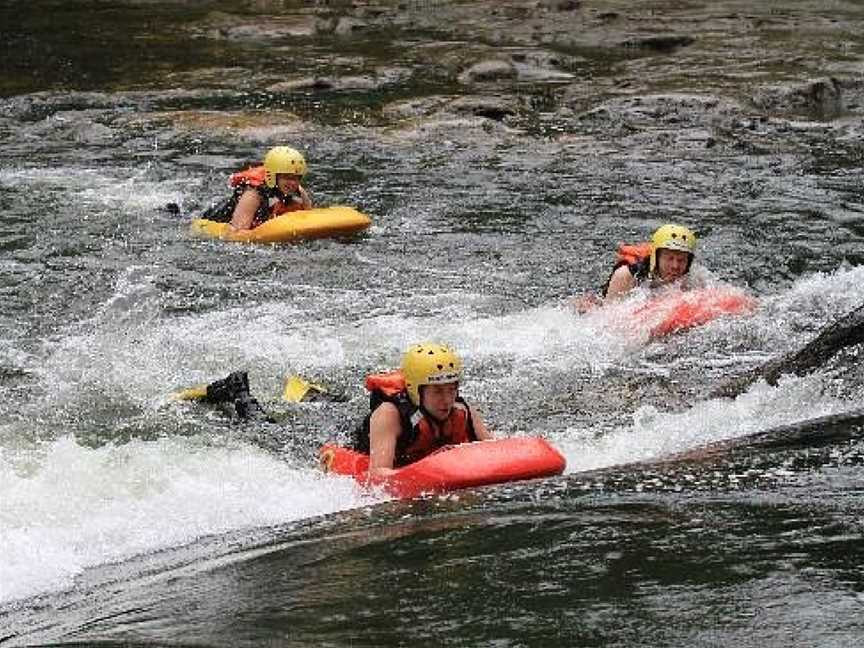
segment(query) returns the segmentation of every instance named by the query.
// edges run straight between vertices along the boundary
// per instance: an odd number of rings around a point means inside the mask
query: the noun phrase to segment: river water
[[[413,56],[427,47],[461,52],[472,63],[453,11],[479,3],[250,3],[224,26],[231,3],[1,3],[0,170],[0,645],[393,646],[855,646],[863,640],[861,421],[843,423],[842,414],[861,408],[864,380],[857,348],[808,375],[754,386],[734,400],[708,396],[723,381],[806,343],[818,330],[864,302],[864,215],[859,88],[862,11],[856,4],[791,2],[783,9],[753,9],[742,3],[654,3],[640,9],[588,1],[578,10],[586,21],[642,20],[647,31],[699,33],[695,43],[673,53],[630,47],[544,47],[571,61],[541,81],[524,72],[479,90],[422,67]],[[569,464],[563,477],[405,502],[396,502],[315,470],[315,449],[327,439],[343,439],[367,407],[362,376],[394,365],[405,345],[423,339],[442,339],[460,349],[468,370],[462,392],[499,435],[543,435],[561,450]],[[580,316],[568,300],[603,283],[618,241],[639,240],[667,220],[685,222],[700,234],[699,258],[717,281],[745,288],[760,301],[753,316],[725,319],[656,342],[619,307]],[[350,240],[258,247],[189,239],[188,217],[225,192],[226,176],[276,143],[304,150],[316,203],[355,205],[374,219],[371,230]],[[220,412],[170,399],[172,391],[235,371],[248,369],[253,392],[272,409],[279,423],[237,425]],[[815,66],[837,75],[847,97],[827,115],[824,103],[772,110],[740,100],[747,84],[806,84]],[[294,372],[325,382],[347,395],[345,403],[279,403],[282,380]],[[485,109],[395,115],[411,101],[441,103],[443,97],[485,102]],[[272,88],[272,77],[345,76],[355,74],[349,86]],[[430,21],[443,11],[438,32],[393,23],[381,30],[372,6]],[[295,32],[311,18],[366,24],[346,35]],[[519,21],[545,3],[508,3],[491,12],[488,22]],[[496,116],[491,98],[520,109]],[[772,444],[747,441],[766,430]],[[586,83],[599,90],[585,106]],[[699,450],[720,441],[723,452]]]

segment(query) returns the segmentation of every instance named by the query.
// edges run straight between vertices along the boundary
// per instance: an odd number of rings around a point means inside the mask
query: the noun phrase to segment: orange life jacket
[[[651,242],[640,242],[642,243],[630,244],[620,243],[616,255],[615,270],[622,265],[631,266],[637,264],[643,263],[649,260],[653,249]]]
[[[231,175],[229,179],[229,185],[235,187],[245,185],[256,187],[261,186],[265,184],[266,173],[263,165],[260,165],[236,172]]]
[[[271,218],[290,212],[304,210],[303,203],[295,200],[293,196],[286,196],[276,188],[268,188],[265,183],[266,175],[264,166],[260,165],[236,172],[230,176],[229,181],[230,186],[239,188],[252,187],[258,190],[261,195],[261,204],[256,212],[252,226],[253,228]]]
[[[634,244],[619,243],[613,268],[601,290],[602,297],[606,297],[609,284],[613,275],[618,268],[625,265],[629,267],[631,273],[636,280],[640,283],[648,278],[650,270],[650,258],[653,248],[651,242],[641,242]]]
[[[400,467],[415,462],[444,446],[471,442],[477,440],[469,407],[463,398],[457,396],[456,403],[445,421],[437,421],[413,404],[408,397],[404,376],[399,370],[391,372],[366,376],[364,383],[370,394],[370,412],[355,432],[354,449],[368,454],[370,450],[369,424],[372,413],[384,402],[391,402],[398,409],[402,428],[399,435],[394,460],[394,467]]]

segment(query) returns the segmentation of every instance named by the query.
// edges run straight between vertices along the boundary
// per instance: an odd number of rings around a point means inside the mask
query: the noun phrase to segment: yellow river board
[[[193,220],[190,227],[191,234],[198,237],[253,243],[287,243],[312,239],[347,236],[364,230],[372,224],[369,217],[351,207],[342,205],[292,212],[273,218],[251,230],[241,231],[232,231],[228,224],[202,219]]]

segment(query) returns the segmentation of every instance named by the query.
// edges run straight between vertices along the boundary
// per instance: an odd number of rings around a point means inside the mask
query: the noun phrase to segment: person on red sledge
[[[277,146],[268,150],[262,164],[233,174],[228,182],[235,189],[229,199],[211,207],[202,214],[203,219],[229,223],[234,231],[250,230],[276,216],[293,211],[312,209],[313,205],[308,192],[300,183],[307,172],[307,165],[304,156],[293,147]]]
[[[476,411],[459,396],[459,387],[463,373],[463,363],[458,354],[448,346],[439,343],[425,342],[410,346],[402,358],[400,369],[393,372],[367,376],[365,383],[370,393],[370,412],[355,432],[354,450],[370,455],[369,477],[386,477],[398,468],[419,460],[444,446],[491,439],[492,435]]]
[[[684,226],[676,224],[665,224],[654,232],[649,242],[619,245],[615,265],[600,294],[580,297],[576,301],[577,308],[583,312],[600,305],[605,301],[612,301],[621,299],[636,287],[645,286],[651,289],[674,286],[685,290],[705,286],[707,271],[694,265],[697,238],[693,231]]]

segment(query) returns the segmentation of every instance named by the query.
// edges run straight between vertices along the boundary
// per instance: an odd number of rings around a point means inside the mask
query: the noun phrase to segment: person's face
[[[686,251],[661,249],[657,251],[657,274],[660,279],[665,282],[670,282],[680,278],[686,273],[688,265],[689,255]]]
[[[458,383],[447,383],[445,384],[435,384],[422,386],[420,390],[421,404],[428,413],[436,419],[442,421],[446,419],[450,414],[455,404],[458,391]]]
[[[301,176],[291,174],[281,173],[276,175],[276,185],[281,192],[286,194],[293,193],[297,193],[300,185]]]

